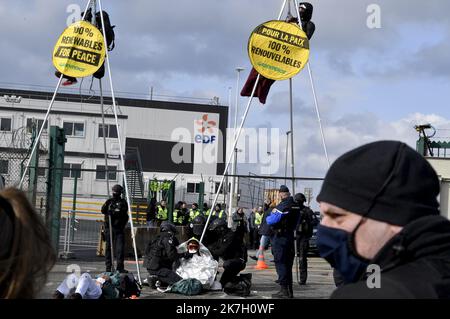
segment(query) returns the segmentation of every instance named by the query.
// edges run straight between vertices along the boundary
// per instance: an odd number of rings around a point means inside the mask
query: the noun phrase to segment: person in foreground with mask
[[[440,215],[438,197],[440,188],[438,178],[432,167],[420,154],[401,142],[389,141],[381,141],[362,146],[351,151],[338,158],[328,171],[321,190],[317,198],[323,217],[317,233],[317,243],[320,254],[338,271],[346,283],[334,291],[330,298],[450,298],[450,221]],[[378,283],[374,278],[377,274],[370,269],[379,269]]]

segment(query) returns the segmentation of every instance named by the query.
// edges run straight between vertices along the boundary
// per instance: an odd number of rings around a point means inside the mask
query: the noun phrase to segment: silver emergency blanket
[[[186,259],[182,259],[180,265],[176,270],[176,273],[184,279],[193,278],[199,280],[202,284],[204,289],[209,289],[213,286],[215,278],[217,273],[218,267],[218,262],[214,260],[210,252],[203,244],[199,243],[199,254],[194,254],[192,258]],[[181,244],[177,247],[178,253],[183,253],[187,251],[187,243],[194,239],[189,239],[189,240]]]

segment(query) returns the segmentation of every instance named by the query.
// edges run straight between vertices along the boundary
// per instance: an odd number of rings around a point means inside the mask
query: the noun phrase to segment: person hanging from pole
[[[100,12],[97,12],[93,18],[92,12],[92,8],[89,8],[86,12],[86,14],[82,13],[81,16],[84,17],[84,21],[92,22],[95,21],[94,24],[106,38],[107,43],[108,47],[108,51],[112,51],[115,46],[115,34],[114,29],[116,27],[111,25],[109,16],[106,11],[102,11],[103,15],[103,19],[105,23],[105,35],[103,32]],[[73,77],[63,74],[63,78],[66,80],[62,84],[62,86],[69,86],[77,83],[77,78]],[[100,79],[104,77],[105,71],[104,62],[101,66],[93,75],[95,78]],[[59,78],[61,77],[61,72],[55,70],[55,76]]]
[[[117,265],[116,269],[121,273],[125,273],[127,272],[124,268],[125,232],[125,228],[129,220],[128,211],[128,205],[126,200],[122,198],[123,188],[121,185],[117,184],[112,187],[112,198],[109,198],[102,206],[101,211],[105,216],[105,223],[104,223],[106,243],[105,257],[106,271],[111,272],[113,264],[113,260],[114,256],[111,255],[111,244],[113,245],[117,261]],[[109,239],[110,238],[109,233],[111,230],[113,242],[111,243]],[[111,221],[112,229],[110,229],[108,217]]]
[[[304,30],[309,40],[311,39],[315,31],[315,24],[311,21],[313,12],[313,4],[306,2],[301,2],[299,5],[299,10],[302,29]],[[254,97],[258,97],[261,104],[265,104],[269,92],[272,85],[275,81],[264,77],[265,76],[260,75],[260,79],[256,88],[255,92]],[[258,72],[253,68],[252,68],[246,82],[243,87],[240,94],[247,97],[251,96],[252,91],[255,83],[258,76]],[[290,13],[289,13],[287,18],[287,22],[292,23],[298,23],[298,18],[292,17]]]

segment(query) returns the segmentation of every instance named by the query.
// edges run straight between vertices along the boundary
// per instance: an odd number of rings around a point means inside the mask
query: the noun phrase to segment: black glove
[[[186,259],[190,259],[192,258],[194,254],[190,253],[188,251],[186,252],[182,255],[182,258]]]

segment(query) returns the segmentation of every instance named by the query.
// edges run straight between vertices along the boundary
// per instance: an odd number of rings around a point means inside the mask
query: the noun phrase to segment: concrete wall
[[[441,190],[439,198],[440,203],[441,207],[441,214],[446,217],[450,219],[450,205],[449,201],[450,195],[450,158],[427,158],[428,162],[430,163],[437,173],[440,179],[441,183]]]

